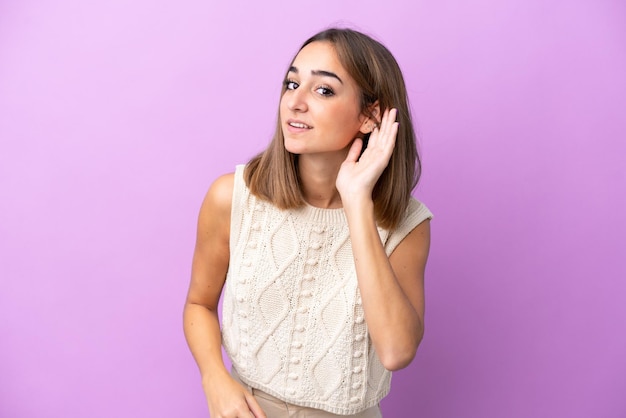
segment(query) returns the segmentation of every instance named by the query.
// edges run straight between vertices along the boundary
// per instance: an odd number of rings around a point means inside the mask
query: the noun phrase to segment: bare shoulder
[[[398,260],[425,265],[428,256],[430,245],[430,219],[425,219],[410,231],[393,252],[390,257],[390,261]]]
[[[399,284],[421,319],[423,320],[424,316],[424,281],[425,269],[428,257],[430,245],[430,220],[426,219],[416,226],[400,243],[395,249],[389,258],[391,264]]]
[[[219,176],[211,185],[205,197],[203,204],[203,210],[205,206],[211,206],[215,209],[225,210],[226,209],[230,210],[232,200],[234,183],[234,173],[230,173]]]
[[[227,241],[230,224],[230,219],[234,182],[234,174],[230,173],[218,177],[212,184],[205,195],[198,218],[198,240],[201,242],[217,234]]]

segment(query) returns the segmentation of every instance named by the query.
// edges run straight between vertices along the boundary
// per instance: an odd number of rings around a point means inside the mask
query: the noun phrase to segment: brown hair
[[[299,50],[314,42],[330,42],[334,47],[340,62],[359,88],[361,113],[373,119],[379,121],[370,111],[377,100],[381,111],[396,107],[399,124],[395,148],[388,165],[375,185],[372,195],[377,222],[382,228],[391,229],[396,227],[405,213],[412,191],[417,184],[421,173],[421,166],[416,144],[416,138],[412,123],[405,83],[400,69],[395,59],[385,46],[368,36],[354,30],[333,28],[321,32],[308,39]],[[276,131],[268,148],[250,160],[243,175],[252,194],[282,209],[296,208],[305,204],[299,183],[297,156],[285,150],[280,118],[278,115]],[[281,97],[287,89],[283,86]],[[366,143],[369,135],[365,135],[364,142]]]

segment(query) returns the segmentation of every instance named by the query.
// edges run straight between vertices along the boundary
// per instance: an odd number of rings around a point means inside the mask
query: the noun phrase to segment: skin
[[[424,300],[423,281],[430,239],[429,221],[424,221],[408,234],[388,258],[376,228],[372,196],[373,187],[388,163],[394,148],[398,128],[395,109],[384,111],[378,129],[374,121],[364,116],[358,104],[358,88],[342,67],[331,44],[324,42],[313,42],[299,52],[288,75],[287,90],[281,99],[280,113],[287,151],[299,154],[299,167],[304,198],[310,205],[326,208],[343,207],[348,221],[358,282],[370,336],[382,363],[389,370],[402,369],[412,361],[423,335]],[[193,259],[191,283],[184,310],[184,328],[187,341],[199,367],[211,417],[266,417],[254,397],[231,377],[223,362],[221,351],[221,338],[217,310],[229,263],[230,212],[233,189],[233,174],[228,174],[217,179],[208,191],[200,210],[196,246]],[[363,140],[357,138],[371,131],[369,145],[359,160]],[[374,115],[380,114],[380,109],[374,107]]]

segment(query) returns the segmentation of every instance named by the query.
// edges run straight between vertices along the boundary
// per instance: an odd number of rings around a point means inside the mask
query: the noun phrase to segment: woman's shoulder
[[[208,193],[215,195],[215,197],[221,198],[228,197],[232,196],[233,189],[235,181],[236,174],[234,171],[229,173],[221,174],[215,179],[209,188]]]
[[[212,216],[220,214],[230,214],[233,192],[235,181],[235,173],[226,173],[216,178],[209,188],[204,199],[201,211],[207,215]]]

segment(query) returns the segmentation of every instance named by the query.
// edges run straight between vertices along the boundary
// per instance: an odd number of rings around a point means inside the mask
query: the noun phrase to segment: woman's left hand
[[[359,156],[364,142],[360,139],[356,139],[353,143],[346,159],[341,165],[336,182],[336,186],[344,203],[357,199],[364,198],[371,199],[373,189],[380,176],[389,163],[395,144],[399,124],[396,121],[397,109],[385,110],[379,127],[375,127],[370,135],[367,147],[359,159]]]

